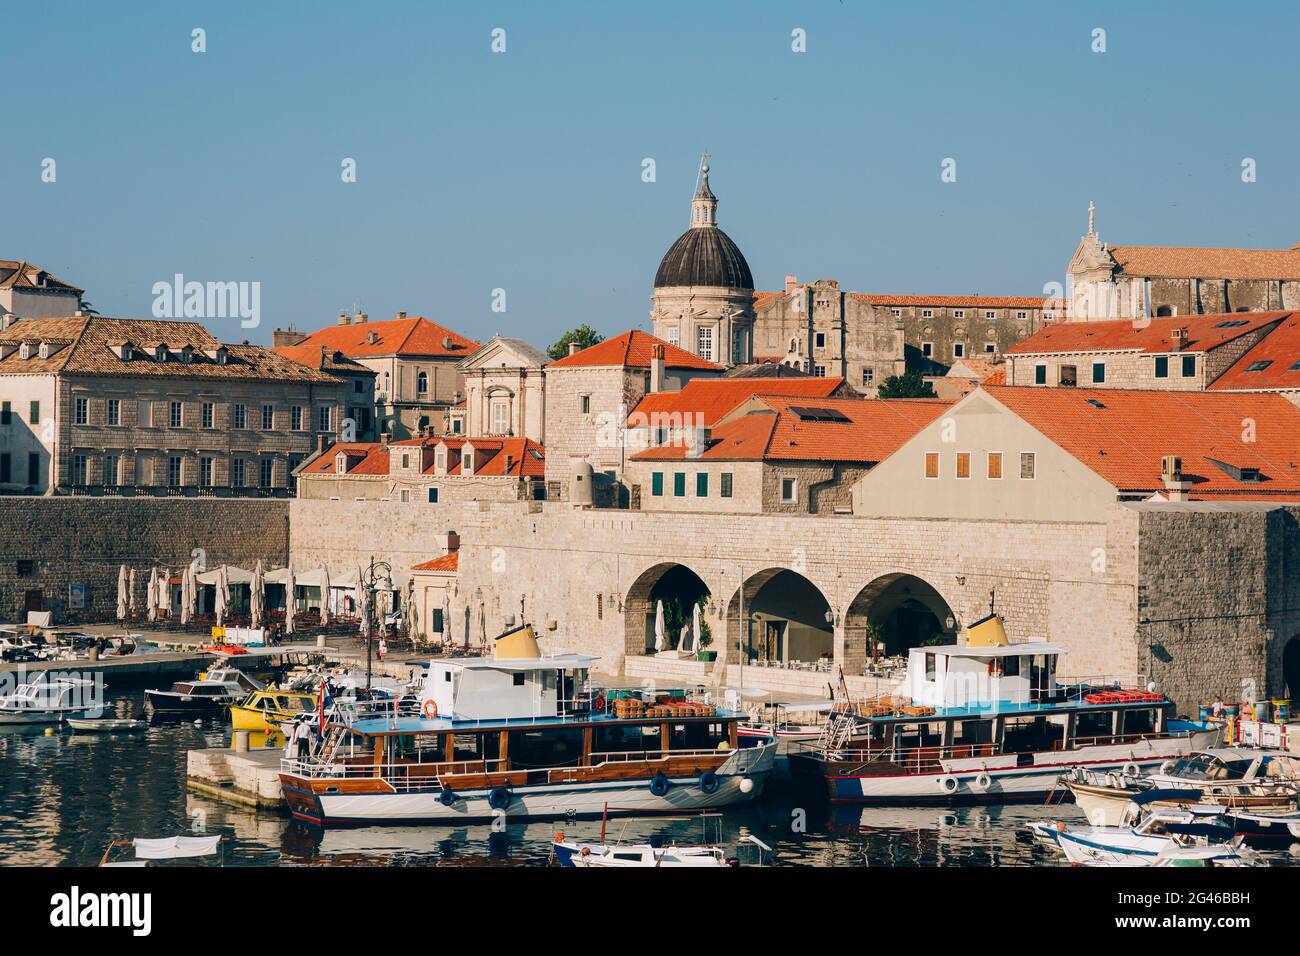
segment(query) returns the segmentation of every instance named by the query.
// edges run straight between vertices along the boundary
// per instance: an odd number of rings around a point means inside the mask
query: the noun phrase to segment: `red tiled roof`
[[[1107,250],[1125,273],[1139,276],[1250,279],[1300,279],[1300,248],[1277,249],[1202,248],[1192,247],[1108,246]]]
[[[307,336],[298,346],[324,346],[331,351],[338,350],[350,357],[396,355],[464,358],[479,348],[479,343],[420,316],[382,321],[370,321],[325,327]],[[372,333],[377,341],[368,341]],[[450,348],[444,343],[448,338],[451,342]]]
[[[284,346],[271,349],[277,354],[297,363],[331,372],[374,373],[369,369],[338,351],[318,346],[300,344],[292,346]]]
[[[849,293],[852,297],[866,300],[877,306],[917,306],[1030,309],[1060,309],[1065,304],[1062,300],[1037,296],[931,295],[897,295],[862,293]]]
[[[655,423],[653,416],[673,416],[672,421],[680,421],[684,424],[710,426],[744,400],[754,395],[790,395],[808,398],[832,397],[845,382],[841,377],[804,377],[800,378],[724,379],[693,379],[678,391],[652,393],[645,396],[628,416],[628,427]]]
[[[1300,499],[1300,410],[1280,395],[1261,394],[1102,389],[1013,387],[988,387],[984,391],[1119,490],[1130,493],[1162,493],[1161,457],[1178,455],[1193,498],[1226,500]],[[1237,481],[1211,460],[1239,468],[1257,468],[1265,480],[1258,482]],[[1252,441],[1243,441],[1243,421],[1253,420]]]
[[[736,409],[733,416],[722,420],[712,430],[711,443],[705,451],[691,460],[762,460],[876,463],[889,455],[953,404],[947,401],[932,399],[900,399],[816,398],[785,395],[757,395],[754,408]],[[634,460],[686,460],[688,450],[683,442],[652,448],[632,456]],[[802,413],[808,410],[830,410],[848,420],[813,420]]]
[[[342,453],[348,455],[349,461],[346,475],[386,475],[388,471],[388,456],[379,443],[337,443],[328,448],[325,453],[313,459],[302,468],[301,474],[334,474],[337,454]]]
[[[1293,312],[1208,387],[1212,391],[1243,390],[1300,389],[1300,315]],[[1268,363],[1264,368],[1250,371],[1252,367],[1264,362]]]
[[[474,475],[488,477],[544,477],[545,447],[526,438],[518,437],[487,437],[441,436],[409,439],[390,443],[390,447],[432,447],[445,442],[449,450],[447,475],[461,475],[461,450],[466,443],[472,444],[476,455]],[[338,443],[304,467],[303,474],[334,474],[335,457],[341,451],[353,456],[365,456],[357,462],[349,464],[347,475],[387,475],[389,471],[389,456],[380,443]],[[435,465],[424,468],[423,475],[434,475]],[[511,466],[505,469],[508,458]]]
[[[547,369],[574,367],[619,367],[650,368],[651,350],[655,344],[664,346],[665,367],[721,371],[721,366],[700,358],[689,352],[643,331],[631,330],[551,363]]]
[[[987,385],[1003,385],[1006,381],[1006,369],[1005,364],[999,366],[991,372],[982,380],[982,384]]]
[[[785,291],[755,291],[753,294],[753,308],[758,309],[763,308],[775,300],[787,294]]]
[[[458,550],[448,554],[411,566],[412,571],[448,571],[453,572],[458,570]]]
[[[1064,322],[1049,325],[1006,350],[1006,354],[1025,355],[1072,352],[1137,351],[1148,353],[1164,353],[1173,351],[1171,333],[1176,329],[1185,329],[1187,341],[1181,352],[1201,352],[1216,348],[1245,334],[1279,321],[1293,313],[1275,311],[1271,312],[1235,313],[1152,318],[1148,319]]]

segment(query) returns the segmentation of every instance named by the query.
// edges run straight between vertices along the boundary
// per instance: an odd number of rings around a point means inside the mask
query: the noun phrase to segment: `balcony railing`
[[[295,498],[295,490],[287,487],[167,485],[128,485],[70,484],[59,487],[60,492],[72,496],[115,497],[151,497],[162,498],[179,497],[204,498]]]

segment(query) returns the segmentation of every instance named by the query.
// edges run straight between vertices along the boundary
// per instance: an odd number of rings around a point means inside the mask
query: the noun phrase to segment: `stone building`
[[[1171,390],[1178,391],[1276,391],[1300,398],[1300,313],[1275,311],[1060,323],[1046,327],[1008,352],[1007,385]]]
[[[76,315],[80,312],[82,290],[58,279],[31,263],[17,260],[0,260],[0,330],[19,318],[43,318]]]
[[[632,506],[646,511],[817,514],[851,513],[852,488],[867,471],[950,405],[945,401],[918,399],[880,400],[759,394],[746,398],[712,424],[692,429],[631,456],[625,478],[631,489]]]
[[[334,438],[348,388],[341,379],[258,346],[221,343],[197,323],[77,316],[21,320],[0,333],[0,487],[9,493],[114,493],[264,495],[291,493],[293,469],[317,447],[317,437]]]
[[[546,478],[548,499],[606,506],[627,507],[627,493],[621,479],[627,455],[624,425],[629,413],[647,393],[680,389],[693,379],[721,377],[722,367],[636,329],[631,330],[551,363],[545,367],[547,458]]]
[[[545,444],[545,367],[550,361],[548,354],[519,339],[495,336],[460,364],[465,396],[460,433],[470,435],[524,437],[539,444]]]
[[[343,417],[338,430],[341,437],[356,441],[374,441],[378,437],[373,398],[377,374],[374,370],[348,357],[338,350],[330,350],[322,346],[299,345],[274,348],[276,353],[300,364],[319,369],[345,382],[346,404],[341,412]]]
[[[393,320],[370,322],[366,313],[341,313],[336,325],[306,334],[292,330],[275,330],[272,341],[275,347],[299,346],[324,347],[331,353],[337,351],[374,371],[374,411],[378,431],[396,440],[421,435],[431,426],[439,434],[449,431],[449,413],[463,397],[463,377],[458,365],[477,350],[480,344],[425,318],[398,312]]]
[[[1094,212],[1090,203],[1088,228],[1071,257],[1067,271],[1071,291],[1070,318],[1074,321],[1085,321],[1300,309],[1300,244],[1287,249],[1255,249],[1131,246],[1107,246],[1096,233]]]

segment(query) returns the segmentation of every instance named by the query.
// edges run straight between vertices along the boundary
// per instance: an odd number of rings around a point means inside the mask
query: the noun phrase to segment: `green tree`
[[[927,398],[936,397],[930,383],[926,382],[919,372],[911,371],[901,376],[891,376],[885,379],[880,386],[878,392],[878,398]]]
[[[605,337],[585,323],[580,326],[563,334],[548,350],[549,357],[553,360],[558,360],[569,354],[570,343],[576,343],[581,350],[600,343]]]

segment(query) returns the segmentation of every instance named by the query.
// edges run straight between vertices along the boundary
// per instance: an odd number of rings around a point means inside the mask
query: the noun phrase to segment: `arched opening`
[[[1172,307],[1167,305],[1157,306],[1155,313],[1155,317],[1172,317],[1174,314]]]
[[[663,601],[665,622],[664,637],[665,649],[676,649],[683,626],[692,620],[695,603],[701,604],[703,641],[705,647],[712,642],[712,632],[703,613],[708,606],[711,595],[709,589],[700,576],[684,564],[662,563],[653,566],[642,573],[630,587],[624,600],[625,654],[631,655],[655,654],[655,621],[659,602]]]
[[[932,586],[920,578],[907,573],[894,573],[877,578],[861,590],[851,604],[845,616],[847,656],[855,659],[905,655],[913,647],[931,644],[955,644],[959,622],[944,597]]]
[[[1292,699],[1300,697],[1300,637],[1292,637],[1285,646],[1283,653],[1283,677],[1285,685],[1285,696]]]
[[[744,663],[784,664],[800,662],[832,661],[834,652],[833,618],[829,604],[819,589],[801,574],[787,569],[771,568],[752,575],[733,594],[727,608],[729,652],[740,649]]]

